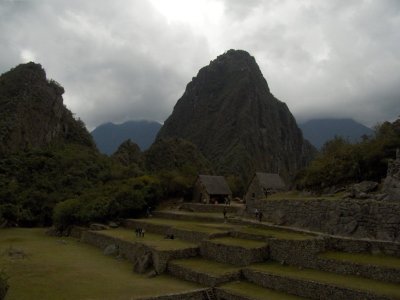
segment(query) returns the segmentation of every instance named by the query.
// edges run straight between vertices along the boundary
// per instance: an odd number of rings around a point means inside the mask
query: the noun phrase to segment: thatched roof
[[[231,195],[232,193],[224,177],[222,176],[221,176],[200,175],[199,174],[199,179],[202,184],[205,188],[208,194],[213,195]]]
[[[285,184],[279,174],[271,173],[264,173],[258,172],[254,175],[258,180],[261,186],[265,189],[283,189],[285,188]]]

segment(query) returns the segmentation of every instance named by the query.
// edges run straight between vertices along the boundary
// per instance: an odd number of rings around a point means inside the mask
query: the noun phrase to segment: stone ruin
[[[393,201],[400,202],[400,149],[396,149],[396,159],[394,160],[390,160],[388,164],[388,167],[387,176],[383,184],[383,192],[387,194],[386,201]]]

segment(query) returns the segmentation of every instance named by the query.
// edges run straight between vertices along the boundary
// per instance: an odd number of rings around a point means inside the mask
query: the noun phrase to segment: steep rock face
[[[177,138],[158,139],[145,153],[145,160],[147,169],[152,172],[166,170],[170,171],[175,170],[192,169],[197,173],[209,173],[211,170],[209,163],[199,151],[195,145],[185,140]]]
[[[63,104],[62,94],[64,93],[64,89],[56,82],[52,80],[47,80],[45,72],[41,65],[32,63],[22,64],[1,75],[0,78],[0,153],[8,153],[30,148],[41,147],[56,142],[70,142],[84,145],[95,148],[94,144],[90,135],[81,121],[74,119],[72,114]]]
[[[157,137],[158,139],[169,137],[180,137],[193,142],[210,161],[219,173],[230,173],[239,174],[244,179],[248,180],[254,171],[279,172],[284,178],[290,178],[311,159],[315,150],[308,142],[304,140],[295,120],[286,105],[271,94],[268,85],[261,72],[254,58],[244,51],[238,50],[230,50],[200,70],[197,76],[187,85],[185,93],[178,101],[171,116],[166,120]]]

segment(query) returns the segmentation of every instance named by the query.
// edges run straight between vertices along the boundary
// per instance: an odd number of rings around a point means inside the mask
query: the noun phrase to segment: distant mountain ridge
[[[162,125],[158,122],[141,120],[142,121],[129,121],[121,124],[107,123],[101,125],[94,129],[91,133],[98,148],[103,153],[109,155],[113,154],[123,142],[129,139],[140,147],[142,151],[147,150],[154,141],[157,134]]]
[[[239,50],[230,50],[214,59],[208,66],[202,68],[187,86],[183,95],[176,104],[172,114],[165,122],[156,139],[176,137],[186,139],[196,145],[205,157],[211,162],[217,173],[222,174],[235,174],[247,182],[255,171],[278,172],[284,177],[288,179],[311,160],[315,151],[314,147],[304,140],[301,132],[287,106],[272,95],[267,84],[254,58],[245,51]]]
[[[310,120],[302,124],[299,124],[299,126],[303,132],[304,137],[313,144],[316,148],[320,149],[326,142],[330,140],[336,136],[339,136],[351,142],[356,142],[360,141],[363,135],[371,135],[375,132],[371,129],[357,122],[352,119],[330,119],[316,119]]]

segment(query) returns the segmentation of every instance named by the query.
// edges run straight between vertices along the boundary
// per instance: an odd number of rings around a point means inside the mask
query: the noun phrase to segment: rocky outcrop
[[[32,63],[22,64],[1,75],[0,78],[0,154],[14,152],[27,149],[40,147],[59,142],[68,142],[81,144],[95,148],[94,144],[82,121],[75,119],[70,111],[64,106],[62,95],[64,92],[64,88],[53,80],[47,80],[45,72],[41,65]]]
[[[285,178],[291,177],[298,170],[309,162],[316,150],[304,138],[287,106],[272,95],[266,82],[254,58],[244,51],[236,50],[230,50],[224,54],[219,56],[207,66],[201,69],[187,86],[183,96],[179,99],[172,114],[165,122],[158,135],[157,139],[172,137],[178,137],[186,139],[195,144],[204,155],[213,165],[218,173],[230,173],[237,174],[247,180],[257,170],[275,173],[279,172]]]

